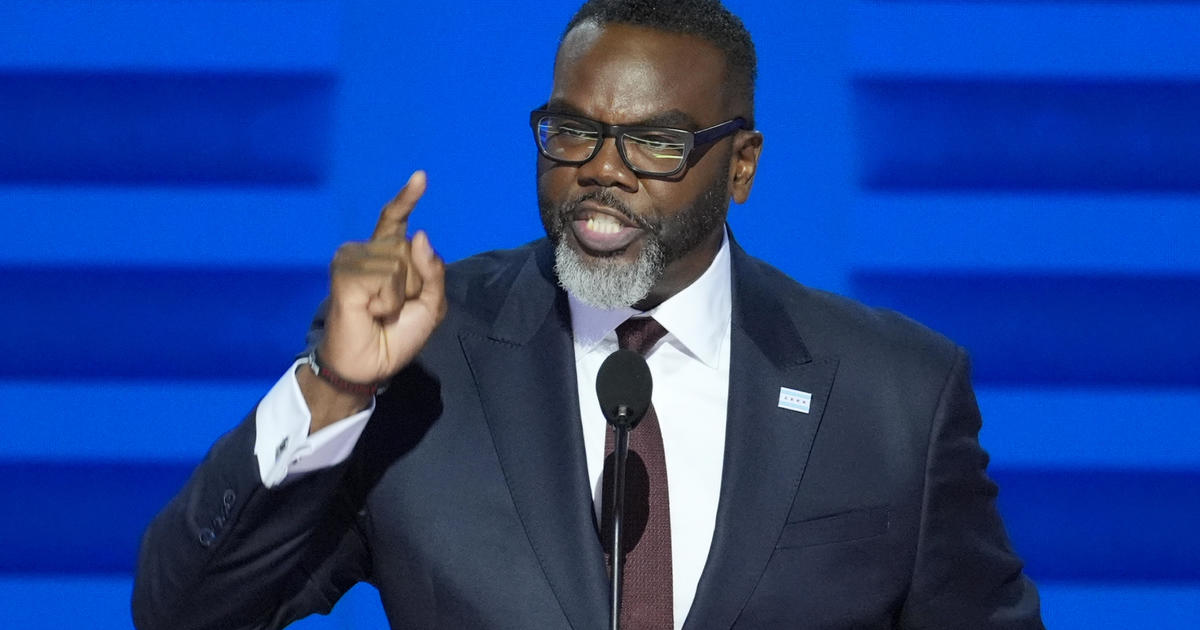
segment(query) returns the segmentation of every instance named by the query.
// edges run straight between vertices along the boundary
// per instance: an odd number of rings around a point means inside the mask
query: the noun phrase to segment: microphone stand
[[[610,543],[610,556],[612,563],[610,603],[611,619],[610,630],[619,630],[621,605],[624,555],[622,543],[622,529],[625,492],[625,480],[626,464],[629,447],[629,409],[623,405],[618,409],[617,418],[622,421],[614,423],[615,438],[614,453],[614,468],[612,506],[612,537]]]

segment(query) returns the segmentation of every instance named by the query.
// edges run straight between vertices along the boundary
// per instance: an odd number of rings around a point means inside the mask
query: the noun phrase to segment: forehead
[[[585,115],[613,124],[630,123],[649,119],[668,111],[683,112],[700,124],[713,124],[721,116],[724,102],[722,87],[725,79],[726,64],[723,52],[709,42],[694,36],[667,32],[635,25],[583,23],[571,30],[564,39],[556,60],[551,102],[572,106]]]

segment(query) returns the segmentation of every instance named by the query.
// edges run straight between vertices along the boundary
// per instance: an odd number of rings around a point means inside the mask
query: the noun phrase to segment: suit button
[[[225,523],[225,518],[219,515],[213,518],[212,523],[214,529],[220,529]]]
[[[227,489],[224,493],[222,499],[223,503],[226,513],[231,509],[235,501],[236,497],[235,492],[231,489]]]
[[[207,547],[211,546],[216,538],[216,533],[211,529],[205,528],[199,531],[198,539],[201,545]]]

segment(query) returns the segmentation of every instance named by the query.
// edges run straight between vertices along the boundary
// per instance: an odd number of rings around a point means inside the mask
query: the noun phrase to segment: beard
[[[637,216],[607,188],[602,188],[573,199],[555,204],[544,198],[539,189],[539,205],[542,221],[548,237],[555,243],[555,272],[560,286],[583,303],[603,310],[630,307],[645,299],[663,277],[669,264],[698,248],[724,221],[730,203],[726,177],[717,176],[690,206],[671,216],[666,216],[655,207],[650,216]],[[586,201],[593,201],[616,210],[629,221],[643,230],[642,247],[636,259],[630,261],[619,258],[620,251],[608,255],[594,256],[583,253],[570,243],[571,237],[567,232],[579,206]]]

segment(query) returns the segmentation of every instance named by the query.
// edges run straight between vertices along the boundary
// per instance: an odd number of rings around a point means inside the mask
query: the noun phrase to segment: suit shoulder
[[[492,250],[478,253],[448,264],[447,269],[448,275],[463,279],[475,278],[491,275],[522,264],[532,256],[536,254],[540,247],[545,246],[545,239],[538,239],[513,248]]]
[[[523,273],[533,273],[551,278],[547,281],[552,283],[552,250],[545,239],[539,239],[514,248],[486,251],[448,264],[446,270],[446,293],[451,315],[464,315],[472,318],[490,320],[506,299]]]
[[[957,344],[942,334],[894,310],[870,306],[848,297],[803,285],[763,260],[751,259],[757,273],[773,286],[801,337],[812,353],[819,355],[858,356],[865,360],[880,361],[906,369],[923,367],[944,375],[960,357],[963,351]]]
[[[515,278],[525,264],[536,260],[540,251],[545,245],[545,239],[539,239],[514,248],[494,250],[478,253],[448,264],[446,268],[447,292],[460,292],[476,287],[493,285],[507,278]]]

